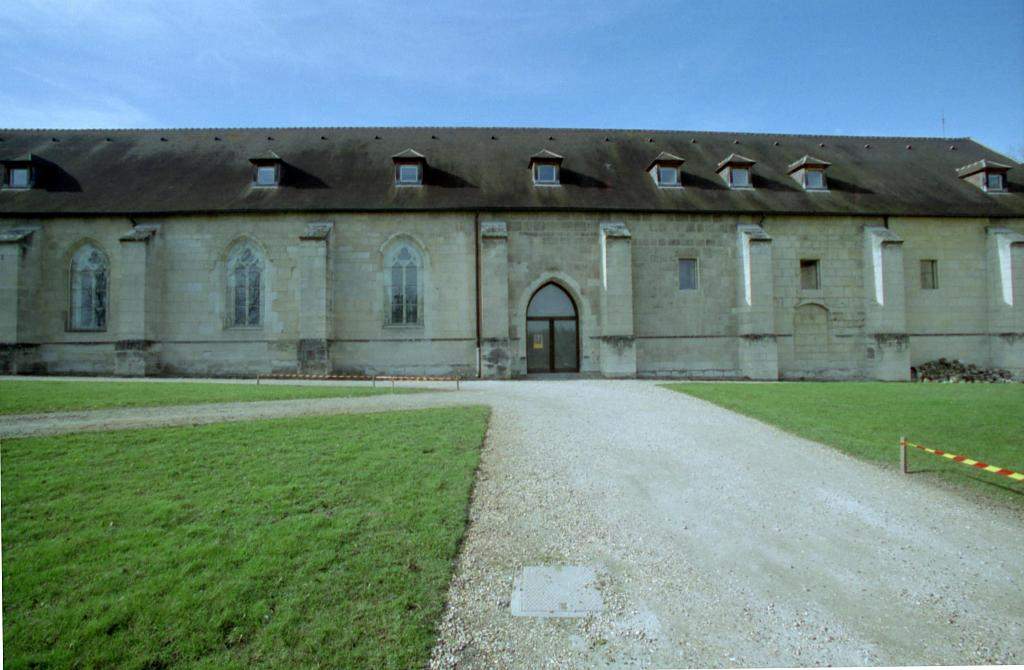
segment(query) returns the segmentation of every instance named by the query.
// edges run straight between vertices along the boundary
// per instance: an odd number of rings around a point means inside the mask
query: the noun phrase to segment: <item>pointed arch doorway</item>
[[[532,296],[527,309],[527,373],[579,372],[578,310],[570,295],[557,284],[550,282],[540,287]]]

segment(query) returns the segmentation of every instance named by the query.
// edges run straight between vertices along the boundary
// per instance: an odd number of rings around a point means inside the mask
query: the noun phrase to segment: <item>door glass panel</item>
[[[528,372],[550,372],[549,320],[541,321],[527,321],[527,366]]]
[[[527,317],[572,317],[577,315],[571,298],[561,288],[554,284],[548,284],[534,294],[527,311]]]
[[[554,320],[555,340],[554,344],[555,354],[555,371],[575,371],[577,367],[577,322],[573,320]]]

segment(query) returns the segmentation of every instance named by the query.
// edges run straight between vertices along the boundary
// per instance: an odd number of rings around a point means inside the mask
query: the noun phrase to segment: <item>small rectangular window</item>
[[[697,290],[698,286],[698,264],[696,259],[679,259],[678,263],[679,275],[679,290]]]
[[[534,178],[536,183],[541,184],[554,184],[558,183],[558,170],[556,165],[550,164],[540,163],[535,165],[534,170]]]
[[[675,186],[679,185],[679,172],[678,168],[669,166],[658,167],[658,183],[662,186]]]
[[[256,167],[256,184],[262,186],[272,186],[277,184],[277,167],[272,165],[268,166],[265,165]]]
[[[925,290],[933,290],[938,288],[937,273],[937,260],[920,260],[921,288]]]
[[[814,259],[800,259],[800,285],[802,290],[816,290],[820,288],[819,273],[819,261]]]
[[[986,173],[986,190],[995,191],[1003,190],[1003,175],[1000,173]]]
[[[11,188],[29,188],[30,184],[30,168],[10,168],[8,171],[8,186]]]
[[[749,186],[749,170],[746,168],[730,168],[730,177],[732,186],[737,187],[745,187]]]
[[[809,189],[822,189],[825,187],[824,178],[824,173],[819,170],[807,170],[805,173],[805,186]]]
[[[416,164],[400,164],[398,167],[398,172],[397,176],[399,184],[417,184],[421,183],[420,170],[420,166]]]

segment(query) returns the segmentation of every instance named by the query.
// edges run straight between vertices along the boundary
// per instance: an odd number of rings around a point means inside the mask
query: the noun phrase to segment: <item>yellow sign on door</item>
[[[535,333],[533,340],[533,349],[544,349],[543,340],[543,335],[540,333]]]

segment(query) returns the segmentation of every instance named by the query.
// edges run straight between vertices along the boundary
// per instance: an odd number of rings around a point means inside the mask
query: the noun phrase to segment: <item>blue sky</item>
[[[969,136],[1024,161],[1024,4],[1021,0],[748,2],[743,0],[704,2],[446,2],[414,3],[232,0],[101,1],[97,0],[16,0],[0,6],[0,43],[5,46],[0,91],[0,127],[147,127],[361,125],[485,125],[683,129],[886,135],[939,135],[956,136]]]

